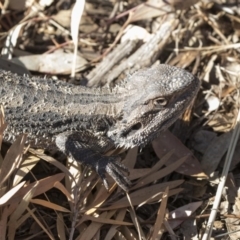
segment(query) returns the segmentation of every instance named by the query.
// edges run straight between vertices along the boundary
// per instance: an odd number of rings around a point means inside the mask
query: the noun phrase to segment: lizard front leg
[[[121,188],[127,191],[131,183],[129,179],[123,174],[123,172],[128,173],[128,169],[119,161],[121,157],[117,156],[104,156],[103,154],[114,146],[112,142],[107,138],[103,136],[96,136],[89,132],[85,130],[86,131],[70,132],[65,132],[57,135],[56,140],[56,144],[59,149],[68,156],[77,161],[92,167],[96,171],[103,181],[104,185],[107,189],[109,188],[108,183],[105,176],[106,172],[112,177]]]

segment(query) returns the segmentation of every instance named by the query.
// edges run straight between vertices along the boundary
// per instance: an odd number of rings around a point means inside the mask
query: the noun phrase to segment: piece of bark
[[[110,84],[114,80],[118,78],[120,74],[124,73],[124,77],[130,73],[130,74],[140,69],[152,66],[158,58],[165,46],[169,43],[171,34],[176,27],[178,20],[174,19],[172,13],[167,20],[160,26],[158,31],[152,37],[149,41],[145,43],[135,52],[127,59],[123,61],[118,65],[110,72],[105,76],[107,84]]]
[[[133,43],[133,47],[130,43],[122,43],[117,47],[109,54],[105,58],[96,68],[87,75],[88,82],[87,86],[91,87],[96,86],[107,84],[111,84],[114,80],[119,78],[120,76],[124,78],[127,74],[132,73],[140,69],[152,66],[156,61],[164,48],[170,41],[170,37],[172,33],[176,28],[179,21],[176,18],[174,13],[170,13],[171,7],[166,4],[162,9],[166,14],[162,15],[162,20],[160,25],[158,29],[152,36],[148,41],[143,44],[135,51],[134,47],[138,46]],[[127,57],[130,52],[131,56]]]
[[[117,65],[122,59],[128,57],[135,49],[138,45],[140,41],[136,40],[132,41],[130,41],[124,42],[120,44],[99,63],[96,68],[95,68],[88,74],[86,78],[89,79],[88,84],[87,84],[89,87],[96,86],[100,85],[104,83],[102,80],[107,73],[112,70],[113,66]]]

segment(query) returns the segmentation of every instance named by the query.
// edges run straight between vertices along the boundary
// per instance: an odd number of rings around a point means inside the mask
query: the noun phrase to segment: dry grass
[[[235,128],[239,106],[239,92],[240,60],[239,55],[240,43],[240,6],[233,1],[189,1],[174,0],[164,1],[150,0],[146,2],[136,0],[124,1],[77,1],[76,4],[69,1],[49,1],[48,7],[44,1],[21,1],[25,6],[12,0],[0,3],[2,10],[0,24],[2,57],[0,61],[0,68],[23,74],[32,71],[38,74],[47,74],[69,79],[69,74],[75,75],[75,81],[92,86],[117,83],[126,75],[141,68],[148,67],[161,62],[185,68],[197,75],[202,82],[202,86],[194,104],[184,115],[181,121],[176,122],[169,132],[164,133],[150,145],[140,151],[136,149],[129,150],[123,162],[130,168],[130,178],[134,183],[129,194],[124,193],[110,178],[112,188],[107,192],[95,173],[86,168],[82,169],[74,162],[66,161],[60,156],[50,156],[39,150],[29,149],[24,143],[27,136],[20,136],[6,151],[2,142],[3,133],[6,127],[3,110],[0,117],[0,146],[3,146],[0,160],[0,239],[129,239],[205,239],[209,239],[209,233],[216,237],[223,233],[223,238],[239,239],[239,175],[240,143],[236,141],[239,129]],[[232,153],[228,153],[227,159],[231,164],[223,164],[224,154],[233,147]],[[212,207],[217,208],[214,218],[209,217]],[[224,190],[218,190],[220,196],[216,196],[218,183]],[[79,13],[84,6],[83,15]],[[73,58],[74,48],[77,55]],[[230,140],[233,135],[236,140]]]

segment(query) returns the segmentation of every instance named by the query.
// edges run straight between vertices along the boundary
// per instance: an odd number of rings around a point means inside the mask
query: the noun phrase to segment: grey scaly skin
[[[106,157],[102,154],[114,147],[131,148],[135,146],[143,146],[158,136],[161,131],[169,127],[186,109],[196,95],[200,84],[199,80],[190,73],[180,68],[166,65],[159,66],[139,71],[132,75],[127,77],[123,83],[113,88],[88,88],[50,79],[33,78],[18,76],[10,72],[0,71],[0,102],[4,107],[6,120],[8,124],[4,140],[12,143],[20,133],[28,133],[28,144],[35,148],[58,148],[70,158],[93,167],[102,179],[106,188],[109,188],[105,176],[106,172],[126,191],[131,183],[123,173],[128,172],[126,167],[119,162],[119,156]]]

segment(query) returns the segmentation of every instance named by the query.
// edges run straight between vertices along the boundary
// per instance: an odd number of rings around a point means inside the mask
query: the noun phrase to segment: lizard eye
[[[154,100],[153,103],[155,107],[161,107],[166,105],[167,103],[167,99],[163,98],[158,98]]]

